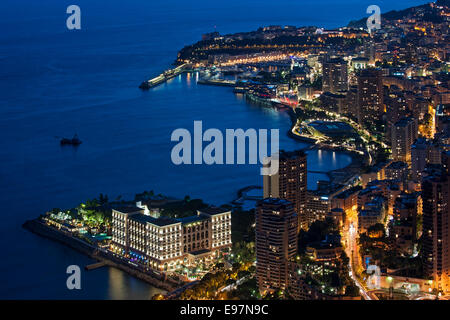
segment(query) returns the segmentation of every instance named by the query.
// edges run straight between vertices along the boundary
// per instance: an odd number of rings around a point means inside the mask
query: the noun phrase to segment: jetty
[[[210,85],[222,86],[231,87],[235,87],[236,85],[236,81],[232,80],[220,79],[199,79],[197,82],[197,84]]]
[[[174,279],[158,272],[154,271],[143,265],[131,265],[127,259],[113,253],[108,250],[102,249],[83,240],[74,236],[71,232],[65,231],[46,224],[38,218],[26,221],[23,225],[24,228],[40,236],[47,238],[65,245],[98,261],[85,267],[86,270],[91,270],[105,266],[112,267],[122,270],[132,276],[148,283],[167,292],[171,292],[185,285],[184,281],[178,279]]]
[[[143,82],[142,81],[141,85],[138,87],[144,90],[148,90],[149,89],[159,85],[185,72],[187,72],[192,68],[191,64],[186,63],[171,69],[167,70],[162,73],[156,77]]]
[[[92,270],[100,268],[106,266],[106,262],[102,261],[95,263],[85,266],[85,270],[89,271]]]
[[[252,196],[247,194],[252,190],[260,190],[263,188],[260,186],[251,185],[253,186],[249,186],[239,189],[237,193],[237,199],[233,200],[231,203],[234,205],[241,205],[246,201],[258,201],[263,199],[263,196]]]

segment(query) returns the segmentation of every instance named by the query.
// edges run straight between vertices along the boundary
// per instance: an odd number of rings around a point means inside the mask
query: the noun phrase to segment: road
[[[350,257],[349,262],[350,275],[354,282],[356,286],[360,289],[360,293],[364,298],[366,300],[378,300],[376,296],[367,291],[364,286],[357,277],[352,265],[358,262],[357,258],[358,250],[356,237],[357,233],[356,229],[351,222],[349,229],[348,235],[349,235],[348,241],[348,245],[346,248],[348,257]]]

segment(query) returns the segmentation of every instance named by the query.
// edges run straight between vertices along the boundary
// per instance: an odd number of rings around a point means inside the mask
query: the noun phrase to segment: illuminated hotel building
[[[135,214],[141,214],[145,211],[136,207],[126,207],[119,210],[112,210],[112,226],[113,224],[112,233],[112,241],[118,245],[125,248],[130,246],[130,242],[129,235],[127,231],[129,227],[129,217]]]
[[[305,230],[308,226],[308,220],[306,211],[307,195],[307,159],[306,154],[302,151],[295,151],[289,152],[281,151],[279,157],[279,169],[277,173],[273,175],[266,175],[263,177],[264,193],[264,198],[278,198],[285,199],[293,203],[295,211],[298,216],[298,227]]]
[[[201,261],[207,263],[212,262],[219,255],[220,251],[231,247],[231,212],[217,208],[210,208],[200,211],[194,216],[179,219],[165,218],[156,218],[143,214],[143,210],[136,208],[123,208],[121,209],[113,209],[112,218],[112,251],[128,257],[133,261],[149,266],[153,269],[167,271],[176,269],[182,265],[191,265]]]
[[[260,292],[283,290],[287,288],[289,280],[289,262],[294,258],[297,253],[297,229],[298,220],[292,203],[286,200],[274,198],[267,198],[258,203],[256,214],[256,276]]]

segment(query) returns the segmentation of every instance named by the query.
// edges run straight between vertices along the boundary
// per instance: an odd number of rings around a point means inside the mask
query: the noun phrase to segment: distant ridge
[[[445,6],[450,7],[450,0],[437,0],[436,3],[437,5],[441,6]]]
[[[426,4],[397,11],[398,10],[393,10],[382,14],[382,20],[387,20],[389,21],[403,19],[409,15],[414,13],[420,9],[424,9],[428,11],[426,16],[424,17],[426,21],[435,22],[442,22],[442,17],[436,15],[434,11],[429,7],[431,2]],[[357,28],[366,28],[367,17],[358,20],[352,21],[348,24],[348,27]],[[450,0],[437,0],[435,3],[439,6],[445,6],[450,7]]]

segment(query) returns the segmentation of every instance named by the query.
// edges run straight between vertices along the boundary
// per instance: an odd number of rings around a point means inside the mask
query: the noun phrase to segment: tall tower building
[[[424,266],[424,270],[426,275],[433,278],[434,287],[446,293],[450,292],[450,215],[449,211],[450,191],[449,172],[442,166],[440,172],[437,170],[431,175],[424,177],[422,183],[423,213],[423,232],[422,255]]]
[[[348,90],[348,71],[347,62],[341,58],[335,58],[324,62],[323,65],[323,91],[326,92],[337,93]]]
[[[263,178],[264,198],[279,198],[287,200],[293,203],[296,214],[297,213],[299,221],[297,226],[300,228],[306,229],[308,225],[308,220],[306,214],[307,192],[307,159],[306,155],[302,150],[289,152],[280,151],[279,158],[279,169],[277,173],[273,175],[265,175]]]
[[[394,200],[393,217],[393,221],[390,234],[392,235],[396,247],[399,251],[408,255],[412,255],[414,251],[414,243],[417,239],[417,217],[421,214],[422,204],[421,199],[418,193],[402,193]]]
[[[357,76],[358,88],[358,94],[357,98],[358,104],[358,122],[363,125],[366,122],[372,122],[377,119],[384,112],[383,103],[383,95],[382,72],[378,69],[364,69],[359,71]]]
[[[418,135],[417,120],[411,117],[404,117],[394,124],[391,129],[391,140],[392,156],[394,161],[400,161],[408,163],[408,165],[411,165],[411,147],[417,138]]]
[[[256,214],[256,276],[260,292],[283,290],[288,286],[289,276],[289,261],[295,258],[297,251],[298,220],[292,203],[286,200],[275,198],[267,198],[258,203]]]
[[[435,145],[431,140],[423,138],[418,138],[415,142],[411,147],[411,169],[412,179],[417,182],[420,182],[423,172],[427,164],[441,164],[441,154],[439,146]]]

